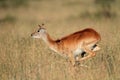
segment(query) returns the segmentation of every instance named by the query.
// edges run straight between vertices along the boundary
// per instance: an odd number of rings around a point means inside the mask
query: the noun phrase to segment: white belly
[[[74,56],[77,56],[84,52],[82,49],[79,48],[77,49],[73,52]]]
[[[84,51],[84,50],[79,47],[79,48],[76,49],[73,53],[75,57],[82,54]],[[88,45],[87,48],[90,50],[93,48],[94,44],[90,44],[92,45]]]

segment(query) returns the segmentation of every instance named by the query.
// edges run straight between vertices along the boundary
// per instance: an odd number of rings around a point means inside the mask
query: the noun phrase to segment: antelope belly
[[[79,48],[80,49],[76,49],[74,52],[74,56],[77,56],[84,52],[83,50]]]

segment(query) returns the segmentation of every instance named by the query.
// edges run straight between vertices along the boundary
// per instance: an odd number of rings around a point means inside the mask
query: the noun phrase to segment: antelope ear
[[[44,26],[44,23],[42,23],[42,26]]]
[[[41,25],[37,25],[39,26],[40,29],[41,27]]]
[[[42,28],[44,25],[43,23],[42,25],[37,25],[40,27],[38,28]]]

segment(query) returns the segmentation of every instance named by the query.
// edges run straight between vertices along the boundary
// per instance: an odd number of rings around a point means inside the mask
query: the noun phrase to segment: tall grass
[[[65,6],[66,3],[69,2],[68,0],[62,1],[53,0],[49,2],[48,0],[44,0],[46,1],[31,2],[31,6],[27,9],[27,13],[25,8],[19,8],[16,10],[10,10],[6,11],[2,10],[2,14],[7,12],[17,17],[17,21],[16,18],[14,24],[10,23],[12,22],[0,24],[0,75],[0,79],[3,80],[119,80],[120,78],[119,74],[120,72],[120,67],[119,69],[120,63],[120,52],[120,39],[119,32],[120,26],[119,28],[120,22],[119,24],[120,19],[118,18],[112,19],[110,20],[105,18],[101,20],[81,19],[80,17],[74,18],[74,16],[76,16],[81,15],[79,14],[85,10],[81,8],[86,8],[86,3],[90,5],[87,5],[89,8],[94,10],[92,4],[93,6],[92,1],[88,2],[87,0],[84,0],[84,2],[79,4],[85,4],[83,5],[75,5],[76,2],[74,2],[74,5]],[[87,64],[88,68],[79,66],[75,75],[71,75],[70,65],[68,61],[54,52],[49,49],[48,47],[42,40],[38,39],[33,39],[29,36],[36,28],[37,30],[37,24],[44,22],[46,28],[51,36],[56,39],[69,34],[76,31],[89,27],[93,28],[98,31],[101,35],[101,41],[98,46],[102,47],[100,51],[96,52],[96,56],[83,62],[86,66]],[[119,8],[113,7],[117,10]],[[119,14],[119,11],[116,12]]]

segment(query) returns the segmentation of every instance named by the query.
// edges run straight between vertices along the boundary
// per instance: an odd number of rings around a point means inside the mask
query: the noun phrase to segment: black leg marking
[[[86,53],[87,52],[82,52],[81,55],[81,57],[85,57],[84,56]],[[92,48],[91,50],[92,50],[98,45],[95,44]]]
[[[92,49],[92,50],[98,45],[95,44]]]
[[[81,55],[81,57],[85,57],[84,56],[86,53],[87,52],[82,52]]]

